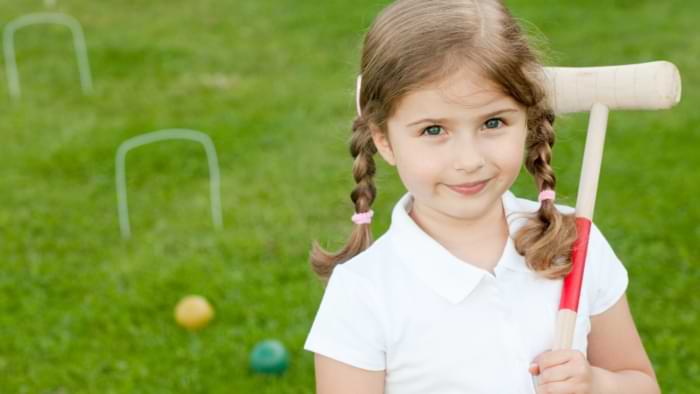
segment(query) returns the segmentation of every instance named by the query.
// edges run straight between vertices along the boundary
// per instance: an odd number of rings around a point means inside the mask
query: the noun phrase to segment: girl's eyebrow
[[[446,123],[450,120],[446,118],[425,118],[410,123],[405,126],[410,127],[422,123]],[[505,108],[507,109],[502,109],[490,112],[481,116],[484,118],[490,117],[499,114],[510,112],[517,112],[518,110],[514,108]]]

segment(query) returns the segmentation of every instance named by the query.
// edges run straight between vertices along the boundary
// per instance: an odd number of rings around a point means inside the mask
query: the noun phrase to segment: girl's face
[[[401,99],[392,117],[388,119],[388,138],[373,127],[372,137],[379,152],[390,165],[395,166],[404,185],[414,197],[414,209],[449,215],[456,219],[474,221],[500,208],[501,196],[513,183],[519,174],[523,159],[527,125],[525,108],[509,96],[499,91],[495,85],[466,68],[443,81],[412,92]],[[461,193],[452,186],[481,181],[487,181],[482,190],[469,194]]]

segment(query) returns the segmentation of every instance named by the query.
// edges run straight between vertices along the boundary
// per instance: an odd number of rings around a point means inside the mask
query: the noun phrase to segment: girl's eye
[[[441,126],[433,125],[423,129],[423,130],[421,134],[426,134],[431,136],[435,136],[439,135],[442,128]]]
[[[496,117],[497,118],[492,118],[488,120],[484,123],[487,129],[497,129],[502,127],[505,123],[502,118]],[[438,136],[440,135],[440,131],[444,129],[440,126],[436,125],[432,125],[422,130],[421,135]]]
[[[500,128],[498,127],[497,127],[499,123],[504,123],[502,118],[491,118],[484,123],[485,125],[489,125],[496,126],[492,128]],[[489,128],[488,126],[487,128]]]

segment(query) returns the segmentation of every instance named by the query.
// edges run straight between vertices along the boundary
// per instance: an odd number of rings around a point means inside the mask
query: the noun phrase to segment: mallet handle
[[[608,109],[604,104],[594,103],[590,111],[590,116],[576,205],[577,239],[572,250],[572,256],[573,266],[572,270],[563,281],[562,293],[555,331],[555,341],[553,345],[553,350],[571,348],[575,331],[575,325],[582,283],[591,224],[594,210],[606,132],[608,116]]]

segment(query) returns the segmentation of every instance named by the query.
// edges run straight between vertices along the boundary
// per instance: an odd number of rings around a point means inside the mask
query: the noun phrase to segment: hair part
[[[396,109],[402,97],[411,92],[444,79],[468,65],[494,83],[505,93],[526,108],[528,133],[526,139],[526,168],[533,176],[538,190],[556,189],[556,178],[550,165],[555,136],[553,125],[555,117],[546,100],[541,55],[528,41],[515,19],[501,0],[398,0],[386,7],[376,18],[365,37],[361,62],[362,78],[359,101],[362,112],[354,121],[349,145],[353,163],[353,174],[356,184],[350,195],[356,212],[367,212],[376,198],[374,155],[377,151],[372,139],[371,129],[387,134],[387,121]],[[563,215],[550,200],[544,200],[537,212],[528,216],[528,221],[514,237],[515,248],[525,259],[529,267],[547,278],[562,277],[571,270],[570,251],[576,236],[574,214]],[[324,251],[314,240],[310,255],[311,268],[324,281],[328,279],[334,267],[354,257],[369,247],[373,241],[370,224],[355,224],[347,243],[337,252]]]

